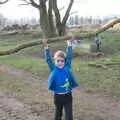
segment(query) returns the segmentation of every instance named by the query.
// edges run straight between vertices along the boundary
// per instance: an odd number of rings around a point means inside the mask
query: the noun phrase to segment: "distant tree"
[[[74,0],[70,0],[70,2],[67,9],[65,14],[62,20],[61,19],[60,11],[59,10],[57,4],[57,0],[37,0],[39,1],[35,0],[37,1],[33,0],[21,0],[25,2],[24,6],[25,5],[30,5],[34,7],[39,10],[40,16],[40,22],[41,28],[43,32],[46,37],[50,37],[56,35],[56,31],[57,31],[57,35],[61,36],[64,35],[65,35],[66,31],[66,23],[69,16],[70,11],[73,4]],[[53,13],[54,11],[55,23],[54,22],[53,17]],[[48,3],[48,9],[47,7],[46,3],[47,5]]]
[[[92,17],[91,15],[88,19],[90,25],[91,23],[92,25]]]
[[[3,4],[4,4],[10,0],[0,0],[0,5]]]
[[[84,18],[82,16],[80,19],[80,24],[83,25],[84,23]]]
[[[69,24],[72,25],[74,25],[74,17],[70,16],[69,20]]]
[[[0,16],[0,26],[4,26],[7,22],[7,18],[5,18],[1,13]]]
[[[75,25],[78,25],[79,20],[78,22],[79,18],[78,15],[75,15]]]

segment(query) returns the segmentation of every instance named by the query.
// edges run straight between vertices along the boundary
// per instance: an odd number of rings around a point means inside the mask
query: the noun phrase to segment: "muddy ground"
[[[14,77],[18,85],[19,84],[26,84],[32,87],[26,87],[23,92],[28,93],[26,97],[18,95],[14,92],[2,90],[0,87],[0,120],[53,120],[54,114],[54,110],[53,97],[52,93],[48,91],[47,86],[47,82],[46,78],[44,78],[38,75],[19,69],[6,65],[0,65],[0,72],[9,75],[9,77]],[[74,99],[73,106],[74,116],[74,120],[120,120],[120,101],[111,98],[106,96],[107,95],[94,94],[85,92],[83,88],[79,88],[81,89],[79,90],[74,91],[73,98]]]

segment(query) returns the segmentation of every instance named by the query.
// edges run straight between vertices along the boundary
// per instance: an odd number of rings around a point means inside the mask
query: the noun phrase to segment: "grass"
[[[0,58],[0,64],[6,64],[11,65],[18,68],[33,72],[38,72],[38,73],[43,71],[43,72],[48,70],[47,65],[44,60],[44,59],[37,58],[33,57],[25,57],[21,55],[22,56],[18,55],[20,56],[16,55],[12,55],[8,56],[4,56]]]
[[[32,96],[38,94],[35,92],[40,91],[37,89],[40,89],[40,84],[38,80],[37,83],[33,83],[35,82],[33,81],[28,78],[29,79],[25,78],[27,79],[22,79],[18,77],[12,75],[5,72],[0,72],[0,90],[6,93],[10,93],[11,94],[14,96],[18,97],[18,98],[26,100],[24,101],[29,100],[35,97]]]
[[[120,88],[120,79],[119,75],[120,71],[120,64],[116,65],[112,65],[108,67],[112,68],[109,70],[88,66],[89,61],[80,61],[81,57],[80,59],[75,58],[73,61],[73,70],[78,80],[81,85],[87,92],[94,93],[102,93],[107,94],[113,97],[120,98],[120,94],[119,90]],[[13,66],[17,68],[23,69],[27,71],[34,72],[38,74],[43,76],[45,79],[47,75],[48,76],[49,71],[44,59],[40,59],[40,57],[27,56],[20,53],[34,53],[39,52],[43,49],[39,46],[35,46],[37,47],[31,47],[21,51],[22,52],[13,55],[7,56],[1,56],[0,59],[0,64],[7,64]],[[119,42],[120,37],[119,33],[106,32],[102,34],[101,34],[103,46],[107,46],[103,49],[106,53],[113,54],[114,52],[114,55],[97,60],[95,61],[106,62],[120,62],[120,55],[118,54],[120,50],[120,40]],[[19,39],[15,40],[15,38],[12,39],[12,36],[9,40],[8,38],[5,40],[3,42],[1,38],[0,42],[0,50],[5,50],[13,47],[25,41],[29,41],[27,40],[29,39],[25,40],[23,36],[23,41],[20,42],[21,37],[19,36],[15,37]],[[5,77],[5,73],[1,73],[0,71],[0,73],[2,77],[0,80],[1,87],[5,86],[10,89],[15,88],[17,91],[17,85],[15,85],[16,87],[13,87],[11,84],[11,87],[6,85],[10,85],[10,83],[8,83],[8,80],[4,85],[4,80],[10,79],[8,78],[11,76],[6,77],[8,76]],[[65,49],[65,47],[63,47],[63,43],[60,44],[54,43],[55,44],[51,44],[52,51],[53,50],[57,50],[58,47]],[[77,71],[77,67],[80,66],[80,71]],[[27,87],[23,85],[22,87]],[[17,78],[13,78],[14,80]]]
[[[87,91],[92,92],[90,93],[95,93],[97,92],[111,94],[109,95],[120,97],[119,89],[120,87],[120,79],[119,74],[120,72],[119,67],[120,69],[120,64],[118,65],[109,66],[113,69],[107,70],[101,68],[97,68],[88,66],[88,62],[81,62],[79,63],[78,59],[74,59],[73,62],[73,70],[79,82],[83,88]],[[18,68],[23,69],[27,71],[34,72],[40,75],[41,75],[46,78],[47,75],[48,77],[48,73],[49,71],[47,65],[44,60],[45,59],[41,59],[33,57],[27,57],[21,56],[14,55],[10,56],[4,57],[0,59],[0,64],[6,64],[11,65]],[[117,56],[114,58],[110,58],[106,57],[106,58],[99,60],[105,62],[111,59],[111,61],[119,61],[116,59],[120,57],[118,56],[117,58]],[[79,66],[80,63],[80,71],[77,71],[77,67]]]
[[[73,64],[74,68],[73,67],[74,71],[75,75],[76,73],[77,78],[79,81],[81,85],[81,87],[82,87],[87,91],[93,93],[106,93],[114,97],[120,97],[120,91],[119,93],[120,85],[120,79],[119,75],[120,71],[120,64],[108,66],[112,69],[109,70],[101,68],[94,67],[88,66],[88,63],[90,62],[84,62],[78,63],[78,60],[74,60]],[[120,56],[116,57],[114,58],[107,58],[99,60],[101,63],[103,60],[106,61],[108,59],[112,59],[110,60],[115,62],[118,61]],[[80,64],[80,71],[77,71],[78,64]]]
[[[0,89],[5,92],[9,92],[17,96],[24,97],[28,97],[29,96],[29,92],[25,93],[24,89],[25,91],[25,88],[30,87],[29,84],[27,84],[20,82],[18,83],[19,80],[17,80],[19,79],[14,76],[7,74],[4,72],[0,72],[0,77],[1,75],[0,80]]]
[[[102,52],[103,51],[110,54],[119,53],[120,53],[120,46],[119,48],[120,44],[120,33],[119,32],[115,32],[109,31],[110,32],[106,32],[102,34],[101,33],[102,41],[102,45],[103,43],[102,50],[103,48]]]

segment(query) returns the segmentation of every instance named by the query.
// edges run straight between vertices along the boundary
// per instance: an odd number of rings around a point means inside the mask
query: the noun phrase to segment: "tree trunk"
[[[25,5],[31,5],[39,10],[40,18],[40,23],[42,31],[44,35],[44,36],[48,37],[52,37],[57,35],[56,34],[60,36],[65,35],[66,33],[66,23],[69,16],[69,13],[71,9],[72,5],[74,1],[75,0],[70,0],[70,2],[64,17],[63,16],[63,20],[61,22],[61,18],[58,7],[57,6],[57,0],[21,0],[23,1],[27,4]],[[53,15],[52,11],[54,11],[55,15],[55,21],[53,19]],[[46,3],[48,3],[48,12],[47,10]],[[5,0],[7,1],[9,0]],[[55,22],[55,24],[53,23]]]
[[[53,35],[51,30],[50,27],[48,16],[46,8],[46,4],[44,0],[39,1],[41,2],[40,5],[40,10],[39,8],[40,16],[40,22],[41,28],[43,32],[44,36],[48,37],[52,37]]]
[[[61,31],[62,33],[61,29],[62,31],[61,27],[62,29],[61,24],[61,19],[58,7],[57,6],[57,0],[53,0],[53,8],[55,16],[55,19],[57,31],[59,36],[61,36]]]
[[[58,26],[57,24],[57,29],[59,36],[63,36],[66,35],[66,26],[63,24],[59,24]]]
[[[69,13],[73,4],[74,0],[70,0],[70,2],[67,10],[64,17],[63,18],[62,22],[61,23],[61,19],[58,7],[57,6],[57,0],[53,0],[53,9],[55,14],[56,20],[56,25],[57,31],[59,36],[65,35],[66,33],[66,23],[69,16]]]
[[[55,36],[57,35],[55,26],[52,12],[53,8],[53,0],[49,0],[49,4],[48,13],[48,17],[51,31],[54,37]]]

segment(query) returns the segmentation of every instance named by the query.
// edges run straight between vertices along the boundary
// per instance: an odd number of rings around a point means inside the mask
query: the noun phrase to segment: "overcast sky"
[[[77,11],[76,14],[79,14],[81,16],[101,16],[99,17],[110,15],[117,14],[115,15],[119,14],[120,16],[120,0],[75,0],[75,2],[72,8],[71,12]],[[6,17],[12,19],[20,19],[26,17],[28,17],[33,18],[31,17],[39,18],[39,14],[37,9],[34,8],[29,6],[30,7],[26,6],[19,6],[18,4],[22,3],[19,1],[21,0],[10,0],[9,2],[5,4],[0,6],[0,13],[4,15]],[[64,5],[66,9],[67,8],[69,1],[70,0],[58,0],[59,8],[62,8]],[[61,10],[61,13],[64,13],[64,10]]]

